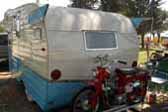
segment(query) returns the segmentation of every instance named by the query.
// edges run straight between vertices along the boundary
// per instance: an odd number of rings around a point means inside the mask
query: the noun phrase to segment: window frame
[[[38,28],[33,28],[34,33],[33,31],[34,34],[34,36],[32,39],[33,40],[42,40],[42,28],[36,27]],[[39,33],[39,38],[35,39],[37,38],[34,38],[36,35],[35,35],[37,30],[38,32],[39,30],[40,35]]]
[[[84,41],[84,47],[86,51],[105,51],[118,49],[118,39],[117,36],[118,38],[118,33],[115,31],[94,31],[90,30],[86,31],[87,30],[83,31]],[[114,33],[116,42],[116,47],[114,48],[96,48],[92,49],[91,47],[91,49],[87,47],[86,37],[87,39],[86,34],[87,32],[91,32],[104,33],[112,33],[110,32]]]

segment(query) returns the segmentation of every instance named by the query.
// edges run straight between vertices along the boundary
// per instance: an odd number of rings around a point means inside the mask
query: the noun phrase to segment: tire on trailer
[[[25,93],[28,101],[31,102],[33,102],[33,100],[32,96],[28,93],[27,89],[25,89]]]

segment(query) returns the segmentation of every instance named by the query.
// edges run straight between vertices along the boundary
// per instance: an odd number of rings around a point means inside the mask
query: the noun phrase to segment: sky
[[[36,2],[36,0],[1,0],[0,7],[0,21],[3,19],[5,11],[9,9],[12,9],[17,7],[26,3],[29,3]],[[67,6],[69,4],[69,0],[40,0],[40,3],[43,4],[47,3],[57,6]],[[163,0],[164,2],[164,4],[162,6],[163,9],[168,10],[168,0]]]
[[[162,8],[168,11],[168,0],[163,0],[163,3]]]
[[[1,0],[0,7],[0,21],[3,19],[5,11],[7,11],[9,9],[13,9],[21,5],[28,3],[33,3],[34,2],[35,4],[36,0]],[[68,5],[69,4],[69,0],[40,0],[40,3],[43,4],[47,3],[57,6],[64,6],[64,7]]]

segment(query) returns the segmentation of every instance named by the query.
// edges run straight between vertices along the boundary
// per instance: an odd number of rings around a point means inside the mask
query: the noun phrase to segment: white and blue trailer
[[[88,86],[86,82],[94,79],[92,69],[96,68],[97,64],[94,63],[94,58],[100,55],[104,55],[108,54],[111,59],[119,59],[127,61],[128,65],[126,66],[130,66],[133,62],[137,60],[138,54],[138,39],[137,34],[131,22],[128,18],[124,16],[119,14],[88,10],[84,9],[57,7],[46,5],[40,7],[35,4],[26,4],[15,9],[9,10],[5,13],[4,22],[9,33],[10,53],[10,58],[11,72],[14,74],[18,74],[20,75],[19,79],[23,82],[27,96],[37,103],[41,108],[44,112],[53,108],[58,108],[66,106],[72,104],[74,98],[80,91]]]

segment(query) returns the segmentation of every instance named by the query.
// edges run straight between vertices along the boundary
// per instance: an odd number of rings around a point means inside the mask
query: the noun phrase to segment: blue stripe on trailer
[[[48,110],[52,108],[59,108],[65,106],[69,104],[71,104],[72,99],[73,99],[80,90],[86,86],[84,83],[76,82],[50,82],[41,78],[41,77],[30,69],[28,68],[24,68],[24,74],[22,77],[22,79],[24,83],[26,88],[29,95],[33,97],[33,100],[37,102],[42,109],[43,110]]]
[[[9,61],[10,59],[10,71],[13,72],[17,72],[18,71],[21,64],[21,60],[17,59],[19,58],[13,57],[10,56],[9,59],[10,57]]]
[[[68,105],[72,103],[73,98],[76,96],[79,91],[85,87],[87,85],[81,82],[51,82],[40,77],[40,75],[33,71],[29,68],[23,65],[19,59],[18,58],[14,58],[13,60],[14,64],[18,66],[17,67],[13,66],[13,69],[20,69],[17,71],[22,71],[23,74],[22,75],[20,79],[23,81],[24,85],[28,95],[32,96],[33,100],[40,106],[43,111],[45,111],[49,110],[53,108],[60,108]],[[19,65],[16,64],[20,63],[19,64]]]
[[[85,87],[86,85],[82,83],[78,82],[69,82],[65,83],[65,82],[63,83],[49,83],[48,88],[48,102],[49,106],[52,106],[50,107],[51,109],[53,105],[53,107],[59,107],[57,108],[70,104],[72,104],[72,101],[73,99],[81,89]],[[53,100],[54,99],[56,100]]]
[[[47,95],[47,81],[43,80],[39,77],[36,76],[31,70],[27,69],[24,68],[23,76],[20,78],[22,79],[24,84],[27,91],[27,94],[31,96],[32,96],[33,100],[36,101],[37,105],[38,104],[44,111],[46,107]]]

